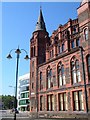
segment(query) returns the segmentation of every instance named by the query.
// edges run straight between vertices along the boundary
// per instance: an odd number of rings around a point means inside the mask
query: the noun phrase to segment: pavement
[[[30,112],[19,112],[19,114],[16,114],[16,120],[90,120],[90,119],[86,118],[30,118],[29,113]],[[3,110],[5,111],[0,111],[0,113],[1,119],[0,120],[10,120],[14,120],[14,114],[9,111],[11,110]]]
[[[13,120],[14,118],[14,113],[11,113],[11,110],[0,110],[0,115],[1,119],[0,120]],[[16,115],[17,120],[30,120],[29,117],[29,113],[27,112],[19,112],[21,113],[17,114]]]

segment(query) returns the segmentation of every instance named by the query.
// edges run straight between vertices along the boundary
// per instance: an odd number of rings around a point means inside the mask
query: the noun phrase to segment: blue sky
[[[2,3],[2,94],[6,94],[6,95],[10,94],[10,95],[14,94],[14,88],[10,88],[9,86],[15,86],[16,63],[16,55],[13,51],[12,54],[13,59],[9,61],[6,57],[10,50],[12,49],[16,49],[18,46],[19,44],[20,49],[25,49],[30,55],[30,50],[29,52],[30,46],[30,39],[35,29],[35,26],[38,18],[40,7],[41,6],[42,6],[42,10],[46,26],[47,30],[49,33],[50,36],[52,32],[58,28],[59,24],[65,24],[69,19],[70,18],[75,19],[73,18],[77,18],[77,10],[75,10],[79,7],[80,3],[76,2],[63,2],[25,2],[14,2],[10,3],[10,2],[5,3],[6,2]],[[23,51],[20,57],[19,68],[19,76],[29,72],[30,71],[29,67],[30,65],[29,61],[26,61],[22,58],[24,58],[25,54]]]

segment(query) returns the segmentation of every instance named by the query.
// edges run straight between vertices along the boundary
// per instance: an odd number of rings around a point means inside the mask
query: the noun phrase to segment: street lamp
[[[17,60],[16,65],[16,83],[15,96],[15,109],[14,120],[16,120],[16,116],[17,104],[17,86],[18,76],[18,72],[19,58],[22,50],[23,51],[27,54],[26,55],[24,59],[29,60],[27,59],[31,59],[28,57],[27,51],[23,49],[19,49],[19,47],[16,49],[12,49],[9,53],[7,57],[8,59],[12,59],[11,52],[14,51],[15,52],[17,56],[16,55]]]

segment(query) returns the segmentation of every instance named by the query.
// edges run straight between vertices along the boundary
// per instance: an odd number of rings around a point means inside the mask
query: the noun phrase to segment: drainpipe
[[[81,46],[79,47],[81,56],[82,64],[82,72],[84,83],[84,87],[85,91],[84,89],[85,94],[85,98],[86,106],[86,113],[88,113],[88,103],[87,94],[86,81],[85,68],[84,62],[83,53],[84,50]]]
[[[38,67],[37,65],[36,72],[36,107],[37,119],[38,117]]]

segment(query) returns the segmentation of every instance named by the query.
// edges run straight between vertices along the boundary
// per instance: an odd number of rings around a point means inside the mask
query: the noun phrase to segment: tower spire
[[[81,3],[81,5],[85,4],[86,2],[90,2],[90,0],[82,0]]]
[[[42,30],[46,31],[46,28],[43,16],[42,11],[42,7],[40,5],[40,12],[36,26],[36,27],[35,31]]]

